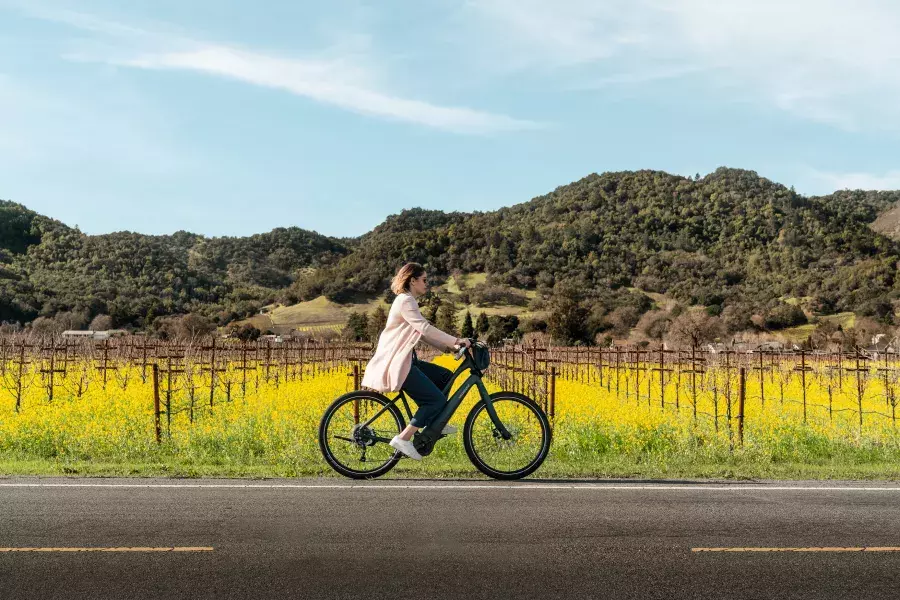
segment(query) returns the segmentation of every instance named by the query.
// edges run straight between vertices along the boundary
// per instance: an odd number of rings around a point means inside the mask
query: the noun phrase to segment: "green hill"
[[[431,281],[469,306],[460,288],[485,296],[487,288],[521,290],[525,303],[548,295],[558,282],[576,291],[580,297],[612,308],[634,297],[633,287],[680,303],[721,309],[730,305],[761,314],[791,297],[803,299],[805,309],[823,314],[847,312],[890,318],[897,295],[896,266],[900,257],[900,245],[892,237],[900,192],[837,192],[828,196],[806,197],[749,171],[721,168],[703,178],[688,178],[655,171],[594,174],[524,203],[487,212],[461,213],[413,208],[391,216],[360,238],[331,238],[293,227],[243,238],[209,238],[181,231],[168,236],[148,236],[125,232],[92,237],[9,202],[0,203],[0,319],[30,319],[68,309],[111,314],[117,324],[142,325],[148,316],[199,311],[223,322],[256,314],[261,306],[275,302],[301,307],[319,297],[344,308],[371,306],[382,297],[395,270],[407,260],[426,264]]]

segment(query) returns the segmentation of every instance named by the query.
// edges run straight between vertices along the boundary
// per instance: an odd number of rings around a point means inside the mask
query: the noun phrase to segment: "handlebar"
[[[466,350],[467,346],[464,346],[460,345],[458,350],[454,355],[454,360],[459,360],[462,356]],[[465,338],[471,343],[469,344],[474,343],[471,338]]]

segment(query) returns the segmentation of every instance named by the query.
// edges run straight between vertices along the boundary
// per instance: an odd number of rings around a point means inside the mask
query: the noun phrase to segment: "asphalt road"
[[[390,481],[355,483],[338,480],[195,480],[53,479],[0,479],[0,599],[111,598],[491,598],[900,598],[900,552],[872,549],[900,547],[900,486],[880,483],[821,483],[601,482],[529,481],[513,484],[473,481]],[[815,548],[819,551],[747,551],[761,548]],[[734,551],[702,552],[695,548],[728,548]],[[837,551],[849,548],[869,548],[865,551]]]

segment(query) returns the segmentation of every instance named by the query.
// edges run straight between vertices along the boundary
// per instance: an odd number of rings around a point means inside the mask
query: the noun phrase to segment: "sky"
[[[525,201],[595,172],[653,169],[691,176],[724,166],[749,169],[810,196],[840,189],[900,189],[900,3],[893,0],[445,0],[376,1],[230,0],[0,0],[0,196],[92,234],[126,230],[159,235],[184,230],[211,236],[246,235],[292,225],[334,236],[359,236],[407,207],[486,212]]]

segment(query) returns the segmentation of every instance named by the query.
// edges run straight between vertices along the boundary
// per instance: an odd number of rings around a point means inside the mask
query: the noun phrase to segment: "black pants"
[[[420,361],[413,350],[413,359],[409,374],[401,387],[415,402],[418,408],[410,422],[413,426],[421,428],[429,425],[445,406],[447,398],[442,391],[453,374],[450,370],[430,362]]]

